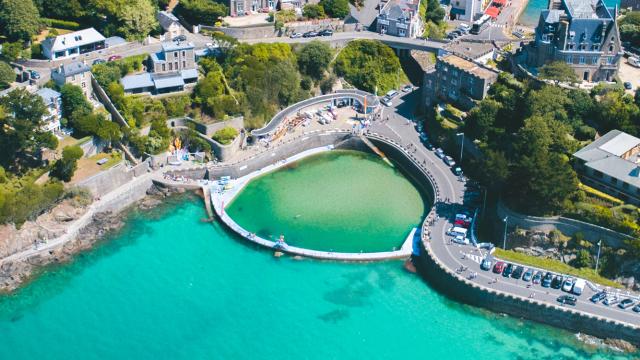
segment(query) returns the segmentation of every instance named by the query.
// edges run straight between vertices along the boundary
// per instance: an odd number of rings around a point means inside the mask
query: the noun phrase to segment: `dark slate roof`
[[[73,62],[66,64],[62,65],[62,67],[55,70],[56,71],[66,77],[90,71],[90,67],[86,64],[82,62]]]
[[[175,23],[179,24],[179,20],[172,13],[164,11],[159,11],[157,15],[157,19],[160,25],[164,30],[168,30],[171,25]]]
[[[573,156],[584,161],[586,166],[595,170],[599,171],[608,176],[632,184],[637,187],[640,187],[640,180],[638,166],[634,160],[637,160],[637,155],[629,159],[624,159],[619,157],[640,144],[640,139],[618,130],[612,130],[578,151]]]

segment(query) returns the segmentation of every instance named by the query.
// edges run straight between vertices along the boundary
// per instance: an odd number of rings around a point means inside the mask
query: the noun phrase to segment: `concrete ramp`
[[[392,167],[394,167],[393,163],[388,159],[384,153],[367,138],[363,135],[359,135],[360,139],[375,153],[378,155],[387,163]]]

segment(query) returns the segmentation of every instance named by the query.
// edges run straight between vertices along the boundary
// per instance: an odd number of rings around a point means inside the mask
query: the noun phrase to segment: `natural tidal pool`
[[[416,275],[405,272],[398,261],[358,264],[274,258],[271,252],[251,245],[229,233],[218,224],[200,222],[206,214],[201,200],[190,195],[169,199],[165,205],[150,212],[129,214],[125,228],[111,236],[91,251],[81,254],[71,263],[51,268],[13,295],[0,297],[0,359],[323,359],[561,359],[608,359],[622,356],[606,350],[588,347],[576,340],[573,334],[545,326],[487,312],[449,300],[433,290]]]
[[[387,164],[377,156],[357,151],[334,150],[306,158],[255,179],[248,184],[226,209],[227,214],[246,229],[264,238],[277,240],[282,234],[288,244],[309,249],[342,252],[362,252],[389,251],[399,249],[413,227],[419,227],[429,202],[398,169]]]

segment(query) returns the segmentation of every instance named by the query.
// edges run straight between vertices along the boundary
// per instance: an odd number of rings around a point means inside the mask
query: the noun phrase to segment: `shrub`
[[[56,19],[42,18],[42,22],[47,26],[49,27],[70,30],[77,30],[80,28],[80,24],[78,22],[62,20]]]
[[[168,117],[172,118],[185,116],[189,110],[191,106],[191,98],[187,95],[181,95],[177,96],[168,97],[161,100],[165,108]]]
[[[236,137],[238,135],[238,131],[234,128],[229,126],[226,127],[221,129],[217,131],[213,134],[212,139],[223,145],[227,145],[231,143]]]

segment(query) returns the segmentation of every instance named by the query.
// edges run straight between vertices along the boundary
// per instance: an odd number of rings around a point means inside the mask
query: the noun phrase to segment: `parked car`
[[[492,264],[490,260],[485,258],[486,259],[483,259],[480,265],[480,268],[485,271],[491,270],[490,269]]]
[[[419,137],[421,141],[426,143],[428,142],[428,138],[426,134],[424,133],[420,133]]]
[[[442,159],[445,157],[444,151],[440,148],[438,148],[435,150],[436,156],[437,156]]]
[[[186,35],[180,35],[173,38],[174,43],[175,42],[180,42],[187,41],[187,39]]]
[[[567,277],[563,283],[562,286],[562,290],[566,292],[571,292],[571,291],[573,288],[574,283],[574,279],[570,277]]]
[[[470,31],[471,27],[471,26],[465,23],[462,23],[458,25],[457,30],[459,30],[464,33],[468,33]]]
[[[294,32],[290,34],[290,38],[301,38],[303,36],[302,33],[296,32]]]
[[[533,275],[532,282],[534,284],[540,284],[540,283],[542,279],[542,272],[538,271]]]
[[[392,104],[391,99],[386,96],[382,97],[384,98],[381,98],[380,102],[384,105],[389,107],[393,105]]]
[[[562,275],[556,275],[553,280],[551,284],[551,287],[555,289],[560,289],[562,285],[564,279]]]
[[[635,312],[638,313],[640,313],[640,303],[636,305],[631,309]]]
[[[606,292],[602,291],[603,292],[599,292],[593,295],[590,299],[593,303],[597,303],[605,299],[606,297]]]
[[[451,169],[454,169],[452,170],[455,175],[458,176],[462,175],[463,172],[461,168],[459,167],[455,167]]]
[[[550,287],[553,279],[553,274],[549,272],[547,272],[543,278],[541,283],[542,287],[546,287],[546,288]]]
[[[577,302],[577,298],[571,295],[562,295],[557,298],[557,301],[561,303],[562,304],[566,304],[570,305],[575,306]]]
[[[403,92],[407,93],[413,91],[413,86],[409,84],[405,85],[402,89]]]
[[[106,60],[102,59],[95,59],[92,63],[92,65],[96,65],[106,63]]]
[[[40,79],[40,75],[39,72],[38,72],[34,70],[29,70],[29,74],[31,79]]]
[[[524,274],[523,273],[522,280],[527,282],[531,281],[531,280],[533,276],[533,269],[529,268]]]
[[[519,279],[521,278],[524,271],[524,268],[521,266],[517,266],[511,275],[512,278]]]
[[[318,36],[318,32],[312,31],[308,31],[310,32],[305,32],[302,36],[305,38],[317,37]]]
[[[634,301],[631,299],[630,299],[626,298],[628,299],[623,299],[618,305],[618,307],[622,309],[626,309],[634,305]]]
[[[399,94],[398,91],[394,90],[392,90],[388,91],[385,95],[387,97],[391,99],[392,99],[398,95]]]
[[[450,156],[445,156],[444,159],[445,164],[446,164],[451,167],[455,165],[455,163],[454,159]]]
[[[509,263],[507,265],[502,273],[503,278],[504,277],[508,277],[512,274],[514,266],[513,264]]]
[[[616,297],[612,297],[607,297],[603,302],[603,304],[608,306],[617,304],[619,301],[620,300]]]
[[[122,56],[118,55],[113,55],[109,57],[108,60],[110,62],[122,59]]]
[[[318,36],[332,36],[333,34],[333,30],[329,29],[327,29],[320,31],[318,34]]]
[[[503,271],[505,267],[505,263],[501,261],[498,261],[495,265],[493,269],[493,272],[497,274],[501,274]]]
[[[630,90],[632,89],[632,84],[629,82],[624,82],[624,84],[623,84],[625,89]]]

